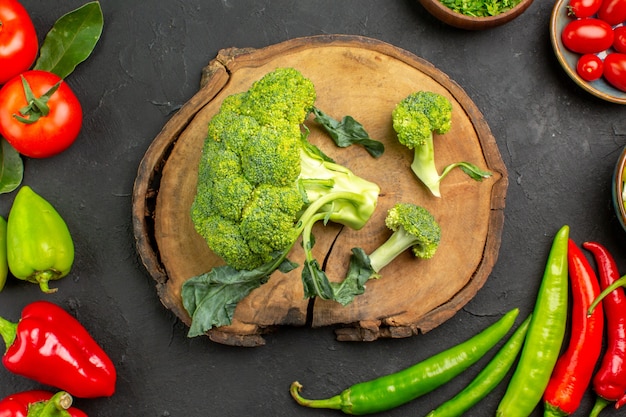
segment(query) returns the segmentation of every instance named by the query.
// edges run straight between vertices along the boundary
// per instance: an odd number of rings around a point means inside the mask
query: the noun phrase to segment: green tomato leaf
[[[315,121],[320,124],[334,141],[337,146],[342,147],[348,147],[354,144],[362,145],[370,155],[376,158],[380,157],[384,152],[384,146],[382,142],[370,138],[363,125],[350,116],[346,116],[340,121],[336,120],[317,108],[313,108],[313,113],[315,117]]]
[[[92,52],[100,37],[103,29],[103,14],[98,0],[86,4],[58,19],[47,35],[40,49],[40,55],[33,68],[51,72],[63,78],[72,73],[76,66],[88,58]]]
[[[23,179],[23,161],[20,155],[4,138],[0,138],[0,193],[8,193],[14,191],[21,183]]]

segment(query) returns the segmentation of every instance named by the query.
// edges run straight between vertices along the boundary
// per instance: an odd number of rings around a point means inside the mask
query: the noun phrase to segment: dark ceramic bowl
[[[474,17],[465,15],[452,10],[446,6],[439,0],[419,0],[423,7],[434,16],[443,22],[447,24],[458,28],[470,30],[481,30],[490,28],[504,24],[514,19],[520,15],[532,4],[533,0],[521,0],[519,4],[510,10],[494,16],[484,17]]]
[[[626,180],[626,172],[625,168],[626,162],[626,146],[621,153],[616,165],[612,181],[612,198],[615,211],[622,227],[626,230],[626,209],[625,204],[626,196],[624,184]]]

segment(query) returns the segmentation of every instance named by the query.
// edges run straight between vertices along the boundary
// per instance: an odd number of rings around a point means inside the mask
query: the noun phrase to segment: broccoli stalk
[[[445,134],[451,129],[452,106],[447,98],[437,93],[426,91],[419,91],[410,95],[397,104],[392,113],[392,119],[393,127],[397,134],[399,142],[408,148],[414,150],[414,157],[411,168],[416,176],[430,191],[435,197],[441,197],[440,184],[443,179],[451,170],[458,167],[473,179],[479,181],[490,176],[490,172],[482,170],[475,165],[468,162],[457,162],[446,166],[440,175],[435,163],[434,134]]]
[[[389,210],[384,223],[392,232],[389,238],[368,255],[361,248],[354,248],[350,261],[350,266],[346,279],[353,280],[360,280],[380,277],[380,271],[402,253],[409,249],[419,259],[431,259],[435,254],[439,246],[441,234],[440,226],[430,212],[423,207],[410,203],[398,203]]]

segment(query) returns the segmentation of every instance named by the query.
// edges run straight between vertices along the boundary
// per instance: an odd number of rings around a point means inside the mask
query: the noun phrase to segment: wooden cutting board
[[[507,184],[507,173],[494,138],[480,111],[462,89],[446,75],[421,58],[391,45],[369,38],[341,35],[298,38],[260,49],[225,48],[204,69],[200,89],[170,120],[151,144],[139,166],[133,194],[133,224],[137,250],[147,270],[154,279],[160,301],[187,325],[191,321],[181,302],[181,286],[188,279],[222,263],[195,231],[189,215],[196,188],[198,162],[208,123],[226,96],[248,89],[253,82],[278,67],[295,67],[314,83],[318,97],[316,106],[337,119],[349,114],[362,122],[372,137],[384,142],[386,150],[382,158],[374,159],[358,146],[340,150],[311,122],[309,139],[338,162],[345,165],[357,174],[380,185],[381,193],[376,211],[365,228],[357,231],[331,224],[315,226],[315,254],[320,262],[325,261],[327,274],[331,280],[341,280],[345,273],[351,248],[357,246],[369,253],[390,235],[383,222],[387,210],[398,201],[412,202],[426,207],[436,217],[442,228],[441,244],[435,257],[429,260],[417,260],[408,251],[382,271],[382,278],[369,281],[365,293],[346,307],[330,301],[304,299],[299,268],[287,274],[276,272],[267,283],[254,291],[237,306],[233,325],[210,330],[207,335],[214,341],[228,345],[255,346],[264,344],[263,335],[282,326],[332,326],[341,341],[371,341],[382,337],[401,338],[431,330],[452,316],[476,294],[488,277],[497,258],[500,245]],[[441,184],[442,198],[433,197],[410,171],[413,152],[398,144],[391,123],[391,111],[400,100],[417,90],[430,90],[447,96],[453,104],[452,129],[435,138],[436,160],[439,167],[458,161],[469,161],[494,174],[480,183],[472,180],[459,170],[452,171]],[[301,248],[297,244],[288,258],[302,265],[303,256]]]

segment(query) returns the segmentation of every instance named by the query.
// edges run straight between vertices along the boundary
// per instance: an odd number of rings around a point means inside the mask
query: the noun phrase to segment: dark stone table
[[[470,337],[510,309],[518,306],[524,316],[532,310],[552,238],[562,224],[570,224],[572,237],[577,243],[594,239],[612,250],[620,267],[626,272],[625,233],[620,227],[612,208],[610,186],[615,162],[626,141],[626,114],[623,106],[599,100],[574,84],[560,67],[552,51],[548,31],[552,2],[537,0],[520,18],[504,26],[475,33],[446,26],[429,15],[416,1],[291,1],[235,0],[211,1],[103,0],[105,30],[95,52],[66,79],[84,104],[84,127],[76,143],[63,154],[44,160],[26,159],[24,183],[43,193],[62,213],[72,231],[76,246],[76,262],[70,275],[58,283],[59,292],[45,297],[35,287],[12,279],[0,295],[0,316],[15,320],[26,303],[46,297],[72,312],[109,353],[118,370],[117,392],[113,397],[90,400],[78,399],[74,402],[91,416],[189,417],[202,416],[337,416],[337,411],[315,411],[298,407],[288,394],[290,382],[300,379],[309,397],[320,398],[337,393],[352,384],[399,370]],[[187,328],[160,303],[153,282],[136,253],[131,218],[133,184],[141,158],[164,124],[197,90],[202,69],[222,48],[235,47],[259,48],[293,38],[321,34],[351,34],[375,38],[403,48],[432,63],[456,81],[479,107],[493,132],[510,175],[500,256],[487,283],[472,300],[450,320],[429,333],[408,338],[361,343],[338,342],[332,329],[286,328],[266,337],[267,344],[260,348],[237,348],[213,343],[207,338],[186,338]],[[483,361],[443,388],[385,415],[392,416],[421,416],[457,392],[487,362]],[[58,17],[84,3],[77,0],[61,1],[23,0],[42,38]],[[0,367],[0,396],[40,386],[32,381],[10,374]],[[468,414],[475,416],[493,416],[506,385],[502,384]],[[14,195],[0,195],[0,212],[6,216]],[[593,395],[589,392],[577,416],[588,415]],[[544,414],[540,406],[533,415]]]

